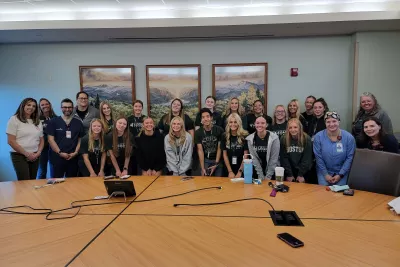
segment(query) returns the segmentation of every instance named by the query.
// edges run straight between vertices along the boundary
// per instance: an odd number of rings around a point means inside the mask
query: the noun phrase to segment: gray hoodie
[[[75,108],[72,115],[83,123],[84,131],[85,133],[89,133],[88,132],[90,125],[91,120],[95,118],[99,119],[100,118],[100,114],[98,109],[90,105],[88,107],[88,111],[84,119],[82,120],[76,112],[77,107],[75,107]]]
[[[268,139],[267,156],[267,167],[265,171],[266,174],[265,177],[262,168],[261,161],[257,153],[254,148],[254,139],[256,132],[250,135],[245,139],[247,140],[250,154],[253,156],[253,165],[255,168],[258,178],[259,179],[270,179],[274,175],[275,169],[278,165],[280,149],[280,142],[277,134],[272,132],[268,131],[270,134]]]
[[[167,163],[167,167],[170,172],[173,172],[173,176],[179,176],[186,175],[186,171],[188,171],[191,167],[193,148],[192,136],[186,131],[186,139],[183,145],[179,147],[179,152],[176,145],[172,146],[170,143],[170,138],[169,134],[165,136],[164,141],[164,145]]]

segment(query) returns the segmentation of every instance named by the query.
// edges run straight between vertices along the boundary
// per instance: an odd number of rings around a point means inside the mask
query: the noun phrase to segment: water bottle
[[[244,183],[247,184],[252,184],[253,182],[253,164],[252,155],[248,154],[245,154],[244,157],[247,156],[251,157],[246,159],[245,158],[243,159],[244,165]]]

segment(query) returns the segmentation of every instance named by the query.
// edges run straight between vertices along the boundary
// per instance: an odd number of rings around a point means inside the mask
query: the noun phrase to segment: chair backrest
[[[367,149],[356,149],[355,155],[353,159],[352,166],[349,175],[348,184],[350,188],[354,189],[389,195],[396,196],[400,196],[400,155],[398,154],[379,151],[375,151]]]

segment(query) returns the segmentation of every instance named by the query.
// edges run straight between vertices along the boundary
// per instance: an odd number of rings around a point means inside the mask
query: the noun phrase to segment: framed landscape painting
[[[121,115],[130,116],[133,111],[133,102],[135,99],[135,93],[134,66],[80,66],[79,69],[81,90],[89,94],[89,103],[99,109],[100,102],[104,101],[109,101],[116,116]]]
[[[171,101],[176,98],[182,99],[186,113],[191,119],[195,120],[196,114],[199,112],[201,95],[200,65],[196,64],[191,65],[146,65],[146,72],[148,111],[148,113],[154,120],[157,124],[163,115],[169,112]]]
[[[215,96],[217,100],[216,105],[216,110],[222,113],[224,113],[229,100],[233,97],[238,97],[240,103],[244,108],[247,114],[251,110],[253,102],[258,99],[262,101],[265,112],[267,109],[267,95],[268,63],[242,63],[240,64],[213,64],[212,69],[213,67],[213,96]]]

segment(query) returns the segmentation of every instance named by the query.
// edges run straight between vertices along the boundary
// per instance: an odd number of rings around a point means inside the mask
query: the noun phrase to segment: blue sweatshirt
[[[356,145],[354,137],[348,132],[344,130],[341,130],[341,140],[337,142],[334,142],[330,140],[327,134],[327,130],[324,130],[317,133],[314,138],[313,148],[316,160],[318,180],[319,185],[329,185],[325,178],[325,175],[344,175],[344,177],[335,184],[342,185],[347,184],[348,176],[351,166]]]

